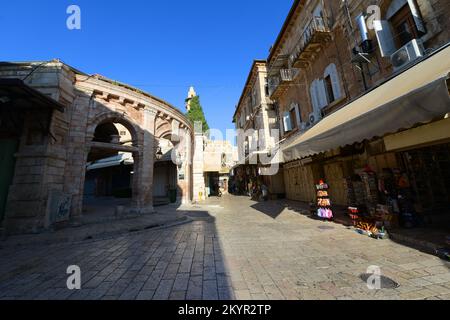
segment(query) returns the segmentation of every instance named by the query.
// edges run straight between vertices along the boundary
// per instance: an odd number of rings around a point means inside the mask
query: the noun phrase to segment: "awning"
[[[50,97],[27,85],[20,79],[5,79],[0,79],[0,107],[5,108],[9,108],[17,110],[25,110],[48,109],[55,109],[60,111],[64,111],[65,106]]]
[[[448,45],[409,69],[386,82],[322,120],[309,130],[282,148],[285,161],[290,161],[306,157],[365,140],[383,136],[390,133],[395,133],[402,129],[408,129],[420,123],[427,123],[439,117],[443,118],[450,110],[450,97],[447,82],[450,70],[450,46]]]
[[[92,162],[87,165],[87,171],[118,166],[122,165],[132,165],[134,164],[134,160],[132,155],[128,153],[123,153],[116,156],[111,157]]]

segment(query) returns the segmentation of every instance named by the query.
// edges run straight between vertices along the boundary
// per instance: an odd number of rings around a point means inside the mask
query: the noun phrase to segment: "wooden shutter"
[[[396,51],[396,47],[393,36],[391,31],[389,22],[386,20],[374,20],[374,26],[379,45],[380,50],[382,57],[389,57]]]
[[[320,104],[319,102],[319,105],[320,109],[328,105],[328,101],[324,79],[320,79],[317,83],[317,90]]]
[[[292,124],[291,126],[290,116],[289,112],[285,112],[283,118],[283,122],[285,131],[288,132],[292,130]]]
[[[296,117],[298,128],[302,127],[301,126],[301,121],[302,123],[301,119],[302,121],[300,114],[299,105],[297,104],[295,104],[295,111]]]
[[[426,34],[427,33],[426,30],[425,25],[418,7],[415,0],[408,0],[408,3],[416,26],[418,31],[422,33],[422,34]]]
[[[319,110],[319,104],[316,91],[316,86],[317,80],[314,80],[311,85],[310,88],[311,104],[312,102],[313,111]]]

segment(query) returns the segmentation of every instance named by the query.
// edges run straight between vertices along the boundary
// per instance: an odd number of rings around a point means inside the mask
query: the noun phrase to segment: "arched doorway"
[[[132,125],[123,119],[116,119],[105,119],[95,126],[87,159],[85,177],[83,189],[83,220],[88,223],[116,217],[120,207],[132,207],[133,195],[136,194],[134,177],[136,165],[139,160],[139,154],[136,131]]]
[[[179,192],[177,182],[178,176],[178,169],[172,158],[172,152],[175,146],[171,140],[170,142],[170,137],[165,137],[156,140],[157,147],[157,155],[154,167],[153,190],[154,206],[160,206],[176,202]]]

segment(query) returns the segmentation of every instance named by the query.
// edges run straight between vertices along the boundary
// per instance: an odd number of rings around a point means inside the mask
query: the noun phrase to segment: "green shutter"
[[[17,140],[0,140],[0,222],[3,220],[4,216],[7,198],[10,185],[11,185],[14,174],[15,160],[14,155],[17,150],[18,144]]]

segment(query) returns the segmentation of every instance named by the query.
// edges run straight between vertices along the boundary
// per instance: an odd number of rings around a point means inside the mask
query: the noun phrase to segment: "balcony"
[[[269,94],[271,99],[277,99],[281,95],[288,89],[290,84],[295,80],[299,73],[299,69],[292,68],[290,69],[280,69],[278,74],[269,78]]]
[[[308,66],[322,48],[322,46],[332,40],[332,34],[331,29],[329,26],[328,18],[320,16],[318,16],[309,21],[296,46],[293,53],[289,56],[289,65],[295,68],[304,68]]]

